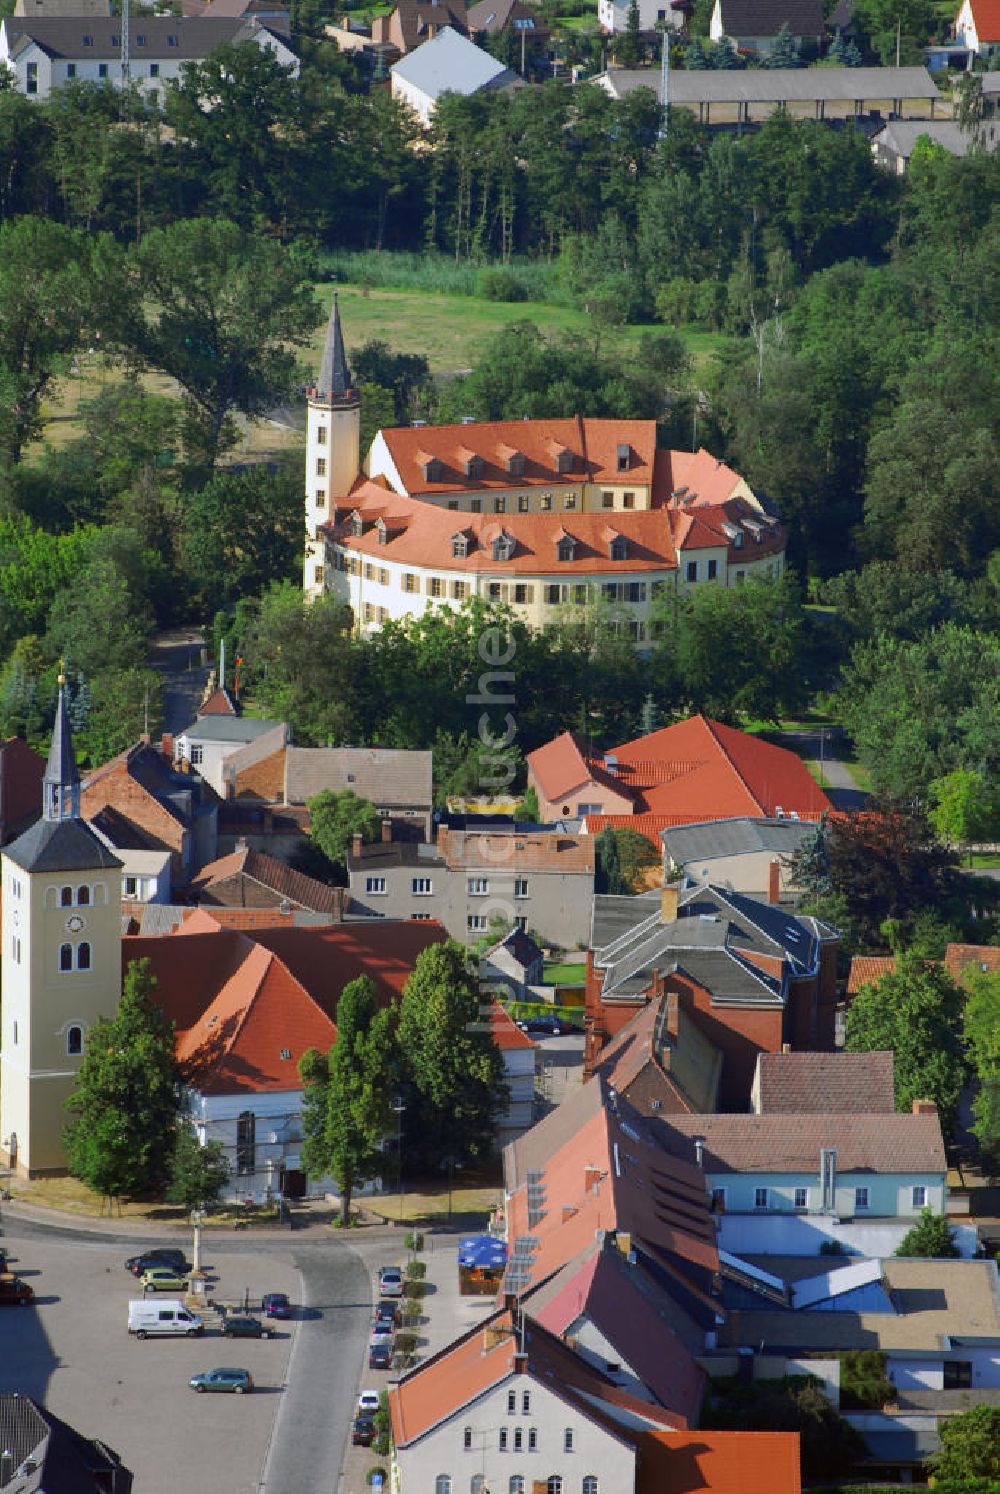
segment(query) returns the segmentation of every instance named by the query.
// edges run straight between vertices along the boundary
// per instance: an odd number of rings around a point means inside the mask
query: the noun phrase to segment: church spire
[[[321,363],[315,389],[315,397],[322,400],[340,401],[353,395],[352,379],[347,363],[339,311],[338,297],[335,292],[333,299]]]
[[[49,755],[43,781],[43,816],[47,822],[80,818],[79,791],[80,787],[65,696],[65,675],[61,672],[59,676],[59,698]]]

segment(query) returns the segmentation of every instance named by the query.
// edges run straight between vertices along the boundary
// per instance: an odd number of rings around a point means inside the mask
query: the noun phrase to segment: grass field
[[[586,966],[584,962],[575,963],[563,962],[550,964],[544,966],[544,979],[547,984],[558,985],[569,985],[582,984],[586,974]]]

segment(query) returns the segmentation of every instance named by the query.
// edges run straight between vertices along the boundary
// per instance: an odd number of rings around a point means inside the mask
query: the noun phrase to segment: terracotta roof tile
[[[765,1494],[801,1494],[799,1434],[787,1432],[702,1431],[690,1432],[646,1431],[641,1438],[635,1494]]]
[[[856,995],[863,985],[876,984],[885,974],[892,973],[895,968],[895,958],[891,956],[886,957],[876,956],[854,956],[851,962],[846,989],[848,995]]]
[[[839,1051],[826,1053],[817,1052],[763,1053],[758,1057],[759,1109],[762,1114],[852,1113],[863,1114],[894,1113],[894,1054],[890,1051],[859,1053]]]
[[[664,1122],[670,1148],[680,1157],[694,1159],[694,1137],[704,1138],[703,1166],[707,1173],[817,1172],[822,1147],[836,1147],[838,1171],[869,1171],[877,1173],[918,1172],[945,1173],[946,1163],[938,1114],[812,1114],[737,1114],[675,1115]]]
[[[953,943],[949,943],[946,948],[944,964],[952,978],[957,981],[964,970],[972,966],[980,970],[993,971],[1000,970],[1000,946],[989,946]]]
[[[1000,42],[1000,0],[970,0],[972,12],[980,45]]]
[[[191,883],[195,896],[210,897],[225,884],[239,878],[246,878],[278,896],[303,908],[327,914],[332,918],[340,918],[343,901],[343,891],[302,873],[276,858],[252,848],[244,846],[202,868]],[[241,901],[234,892],[234,901]]]
[[[237,709],[227,690],[220,687],[213,691],[200,705],[196,716],[219,715],[227,715],[234,716],[238,715]]]
[[[503,1051],[518,1049],[534,1050],[537,1046],[528,1035],[519,1028],[514,1020],[499,1002],[494,1002],[491,1007],[490,1016],[492,1036],[498,1047]]]

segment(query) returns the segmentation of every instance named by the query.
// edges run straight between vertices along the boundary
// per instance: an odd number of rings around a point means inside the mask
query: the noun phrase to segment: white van
[[[153,1335],[183,1334],[189,1337],[203,1333],[203,1325],[200,1319],[189,1311],[180,1299],[143,1300],[130,1300],[128,1315],[128,1331],[141,1340]]]

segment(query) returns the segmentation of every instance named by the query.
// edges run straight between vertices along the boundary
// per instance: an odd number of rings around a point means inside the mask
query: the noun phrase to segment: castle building
[[[0,862],[2,885],[2,1026],[0,1030],[0,1158],[22,1177],[66,1171],[61,1133],[69,1118],[64,1108],[82,1061],[86,1033],[97,1018],[114,1016],[121,994],[121,863],[80,816],[80,787],[62,686],[43,786],[43,817],[3,850]]]
[[[680,595],[699,585],[736,586],[753,577],[777,577],[784,568],[786,538],[778,519],[738,474],[703,449],[693,452],[657,450],[655,421],[574,418],[462,423],[379,430],[360,470],[360,394],[352,385],[335,297],[317,385],[308,392],[305,593],[331,593],[351,607],[358,625],[365,630],[439,606],[457,607],[473,596],[507,605],[530,626],[542,627],[561,616],[555,609],[601,604],[612,609],[616,626],[641,649],[664,630],[662,596]]]

